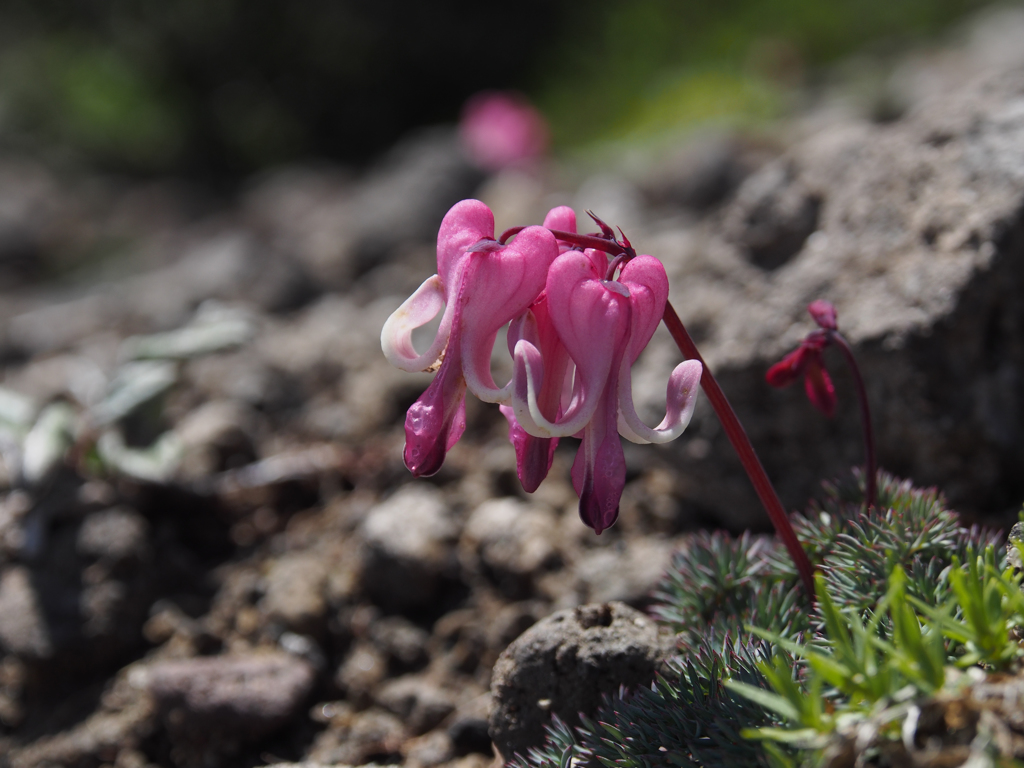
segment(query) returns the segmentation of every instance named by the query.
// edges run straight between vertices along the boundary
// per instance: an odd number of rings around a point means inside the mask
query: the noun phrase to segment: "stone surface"
[[[513,498],[488,500],[472,512],[464,528],[460,541],[463,563],[471,569],[479,571],[497,586],[502,593],[513,599],[527,597],[532,592],[535,578],[544,570],[558,565],[561,557],[557,547],[557,519],[551,511],[543,507],[527,504]]]
[[[81,555],[114,562],[130,559],[145,560],[148,548],[148,525],[143,517],[133,510],[121,507],[93,513],[84,519],[78,532],[77,549]]]
[[[671,639],[661,634],[652,620],[622,603],[591,604],[557,612],[537,623],[510,645],[495,664],[492,683],[493,707],[490,718],[490,736],[506,760],[542,743],[544,726],[554,713],[570,725],[579,723],[578,713],[591,714],[599,703],[601,694],[615,692],[622,686],[631,687],[649,683],[672,647]]]
[[[438,726],[456,707],[453,694],[440,687],[429,676],[407,675],[392,680],[381,686],[376,698],[379,705],[401,718],[413,734],[422,734]]]
[[[320,633],[327,608],[325,593],[328,569],[322,559],[314,553],[281,557],[272,563],[267,572],[265,593],[259,607],[273,620],[279,621],[293,631]]]
[[[414,611],[426,609],[436,600],[446,581],[451,575],[455,564],[451,547],[458,533],[457,527],[440,493],[423,484],[409,484],[368,513],[361,529],[367,548],[363,576],[364,586],[373,601],[386,610]]]
[[[1024,489],[1018,469],[1024,457],[1024,388],[1018,385],[1024,365],[1024,310],[1017,299],[1024,286],[1024,68],[1019,68],[980,76],[967,87],[919,102],[902,120],[882,125],[864,122],[826,123],[780,158],[746,179],[724,210],[697,227],[646,232],[639,246],[665,260],[672,287],[671,298],[734,405],[787,506],[802,506],[823,478],[838,476],[863,461],[856,401],[840,356],[827,354],[841,403],[835,421],[828,421],[807,404],[799,385],[778,392],[765,385],[763,373],[813,327],[805,306],[817,297],[833,301],[841,328],[853,344],[869,390],[882,466],[924,484],[940,484],[957,508],[991,514],[1016,503]],[[679,463],[684,508],[723,510],[729,526],[740,528],[761,520],[753,493],[703,396],[687,435],[667,449]],[[652,417],[664,399],[664,380],[679,357],[662,331],[634,372],[635,392]]]
[[[38,592],[31,580],[31,573],[26,567],[17,566],[6,569],[0,577],[0,641],[7,652],[30,658],[46,658],[53,654],[53,642]]]
[[[407,734],[400,720],[391,714],[376,707],[357,712],[343,704],[332,706],[327,729],[318,734],[307,755],[308,759],[328,764],[347,763],[361,765],[371,762],[390,764],[398,760],[400,747]]]
[[[645,539],[631,543],[628,547],[595,549],[584,554],[575,565],[580,584],[580,591],[588,602],[603,603],[613,601],[621,601],[634,606],[645,603],[670,564],[672,553],[678,545],[677,541]]]
[[[189,739],[200,741],[215,735],[248,739],[259,737],[282,726],[300,710],[314,683],[313,670],[307,663],[291,655],[267,653],[241,656],[216,656],[155,663],[139,672],[135,684],[148,690],[153,697],[168,727]]]

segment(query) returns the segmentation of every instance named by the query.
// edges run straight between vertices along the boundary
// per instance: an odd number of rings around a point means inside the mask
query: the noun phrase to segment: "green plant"
[[[879,472],[877,509],[865,507],[862,478],[828,486],[825,499],[804,515],[794,515],[794,526],[819,570],[816,579],[817,604],[806,602],[793,566],[775,539],[747,534],[734,539],[721,532],[695,534],[677,556],[657,592],[654,614],[677,632],[680,655],[666,675],[647,688],[605,699],[596,715],[574,733],[562,724],[552,727],[547,745],[514,763],[519,768],[554,768],[571,759],[574,766],[789,766],[827,762],[858,747],[881,753],[908,748],[900,739],[910,716],[931,701],[946,701],[961,694],[967,677],[959,669],[1016,672],[1021,666],[1022,653],[1016,628],[1024,624],[1024,603],[1020,574],[1005,564],[1004,550],[994,545],[995,535],[962,527],[939,493]],[[996,750],[994,738],[977,739],[977,749]]]
[[[937,627],[924,625],[909,605],[906,593],[906,577],[898,566],[893,572],[888,591],[867,623],[853,610],[840,611],[830,597],[824,578],[816,577],[818,608],[825,626],[826,638],[819,638],[815,645],[797,643],[750,625],[748,630],[807,663],[802,681],[793,664],[780,657],[758,666],[774,693],[731,678],[724,685],[779,715],[797,728],[745,729],[744,736],[821,747],[821,738],[896,702],[904,701],[920,693],[931,694],[943,687],[947,654],[942,632]],[[893,629],[888,639],[881,625],[887,613]]]

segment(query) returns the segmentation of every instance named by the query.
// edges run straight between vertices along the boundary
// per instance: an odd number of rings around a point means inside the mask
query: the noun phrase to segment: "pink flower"
[[[670,376],[667,395],[667,416],[657,428],[650,428],[639,419],[632,402],[630,368],[650,339],[662,317],[668,294],[668,280],[661,262],[650,256],[636,256],[622,267],[618,280],[606,279],[607,260],[603,253],[568,250],[551,263],[545,287],[548,321],[576,368],[569,398],[560,397],[557,417],[551,418],[554,391],[561,393],[564,380],[557,355],[545,354],[531,336],[542,339],[541,325],[538,321],[536,334],[521,330],[514,347],[515,372],[512,405],[516,420],[525,432],[537,438],[554,438],[580,434],[582,442],[572,469],[573,484],[580,497],[580,517],[599,534],[616,520],[626,471],[619,434],[634,442],[667,442],[682,433],[691,418],[702,367],[696,360],[679,364]]]
[[[543,116],[522,97],[514,94],[494,92],[484,92],[472,97],[465,105],[459,127],[462,142],[473,161],[486,170],[497,170],[539,157],[546,151],[548,144],[548,129]]]
[[[407,371],[439,370],[433,382],[406,414],[405,464],[415,476],[430,476],[439,470],[447,453],[465,430],[465,393],[467,389],[486,402],[508,401],[513,383],[497,388],[490,371],[490,358],[496,335],[503,325],[524,312],[543,290],[548,268],[559,251],[553,235],[541,226],[525,228],[508,247],[494,241],[494,217],[487,205],[472,199],[457,203],[444,218],[438,236],[438,273],[424,282],[390,317],[383,327],[381,341],[384,354],[393,365]],[[433,319],[444,306],[444,311],[436,337],[426,352],[419,354],[412,345],[411,332]]]

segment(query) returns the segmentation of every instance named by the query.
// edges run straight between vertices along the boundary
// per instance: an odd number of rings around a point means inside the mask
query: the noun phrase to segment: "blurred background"
[[[712,3],[654,0],[597,0],[589,2],[527,0],[514,11],[487,3],[326,0],[208,0],[172,0],[157,4],[130,1],[7,0],[0,8],[0,147],[33,154],[66,167],[99,169],[137,175],[171,174],[228,186],[245,175],[279,163],[318,157],[361,168],[414,127],[456,121],[467,98],[482,89],[515,89],[525,94],[548,117],[556,150],[569,153],[602,142],[648,138],[712,121],[755,125],[796,110],[821,87],[838,79],[871,81],[902,52],[942,34],[965,15],[987,5],[983,0],[840,0],[826,4],[809,0],[728,0]],[[872,104],[882,118],[899,105]]]

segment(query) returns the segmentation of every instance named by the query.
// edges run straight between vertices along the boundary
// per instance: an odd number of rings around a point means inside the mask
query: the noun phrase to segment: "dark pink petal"
[[[441,468],[446,454],[462,435],[465,429],[465,398],[466,386],[458,362],[458,354],[453,354],[451,359],[446,357],[437,375],[424,393],[408,410],[405,423],[406,441],[404,452],[404,461],[410,472],[416,477],[433,475]]]
[[[540,412],[547,421],[554,421],[561,413],[561,404],[565,387],[566,378],[570,371],[571,363],[567,350],[559,337],[550,317],[546,294],[542,294],[526,313],[510,323],[507,336],[510,353],[514,356],[516,344],[521,340],[526,340],[536,348],[543,360],[544,375],[537,393],[537,400]]]
[[[600,275],[603,279],[606,275],[610,261],[609,255],[603,251],[595,249],[587,248],[584,252],[592,264],[596,274]]]
[[[573,485],[580,498],[579,513],[583,522],[599,534],[613,524],[617,518],[621,496],[625,483],[626,469],[624,456],[617,429],[617,392],[612,384],[593,417],[584,430],[583,439],[572,468]]]
[[[769,385],[780,388],[795,382],[803,373],[805,365],[806,348],[802,346],[787,355],[779,362],[770,367],[766,374],[766,380]]]
[[[516,420],[511,406],[501,405],[499,409],[509,423],[509,439],[515,449],[517,464],[517,475],[525,491],[532,494],[546,477],[551,468],[558,438],[537,438],[525,432]]]
[[[837,330],[837,315],[834,306],[829,302],[819,299],[808,305],[808,310],[812,317],[819,326],[826,330]]]
[[[805,390],[808,397],[816,408],[830,418],[834,415],[836,404],[836,397],[833,384],[827,371],[824,367],[820,354],[816,355],[808,355],[805,376]]]
[[[570,361],[567,353],[551,323],[547,307],[546,295],[542,295],[526,314],[510,323],[508,338],[509,350],[513,355],[517,341],[525,339],[538,349],[544,361],[544,374],[537,400],[540,411],[547,420],[554,422],[561,413],[560,405],[562,392]],[[518,476],[525,491],[532,493],[537,489],[550,470],[558,438],[536,437],[527,433],[515,418],[513,407],[503,404],[500,409],[510,424],[509,439],[516,451]]]

